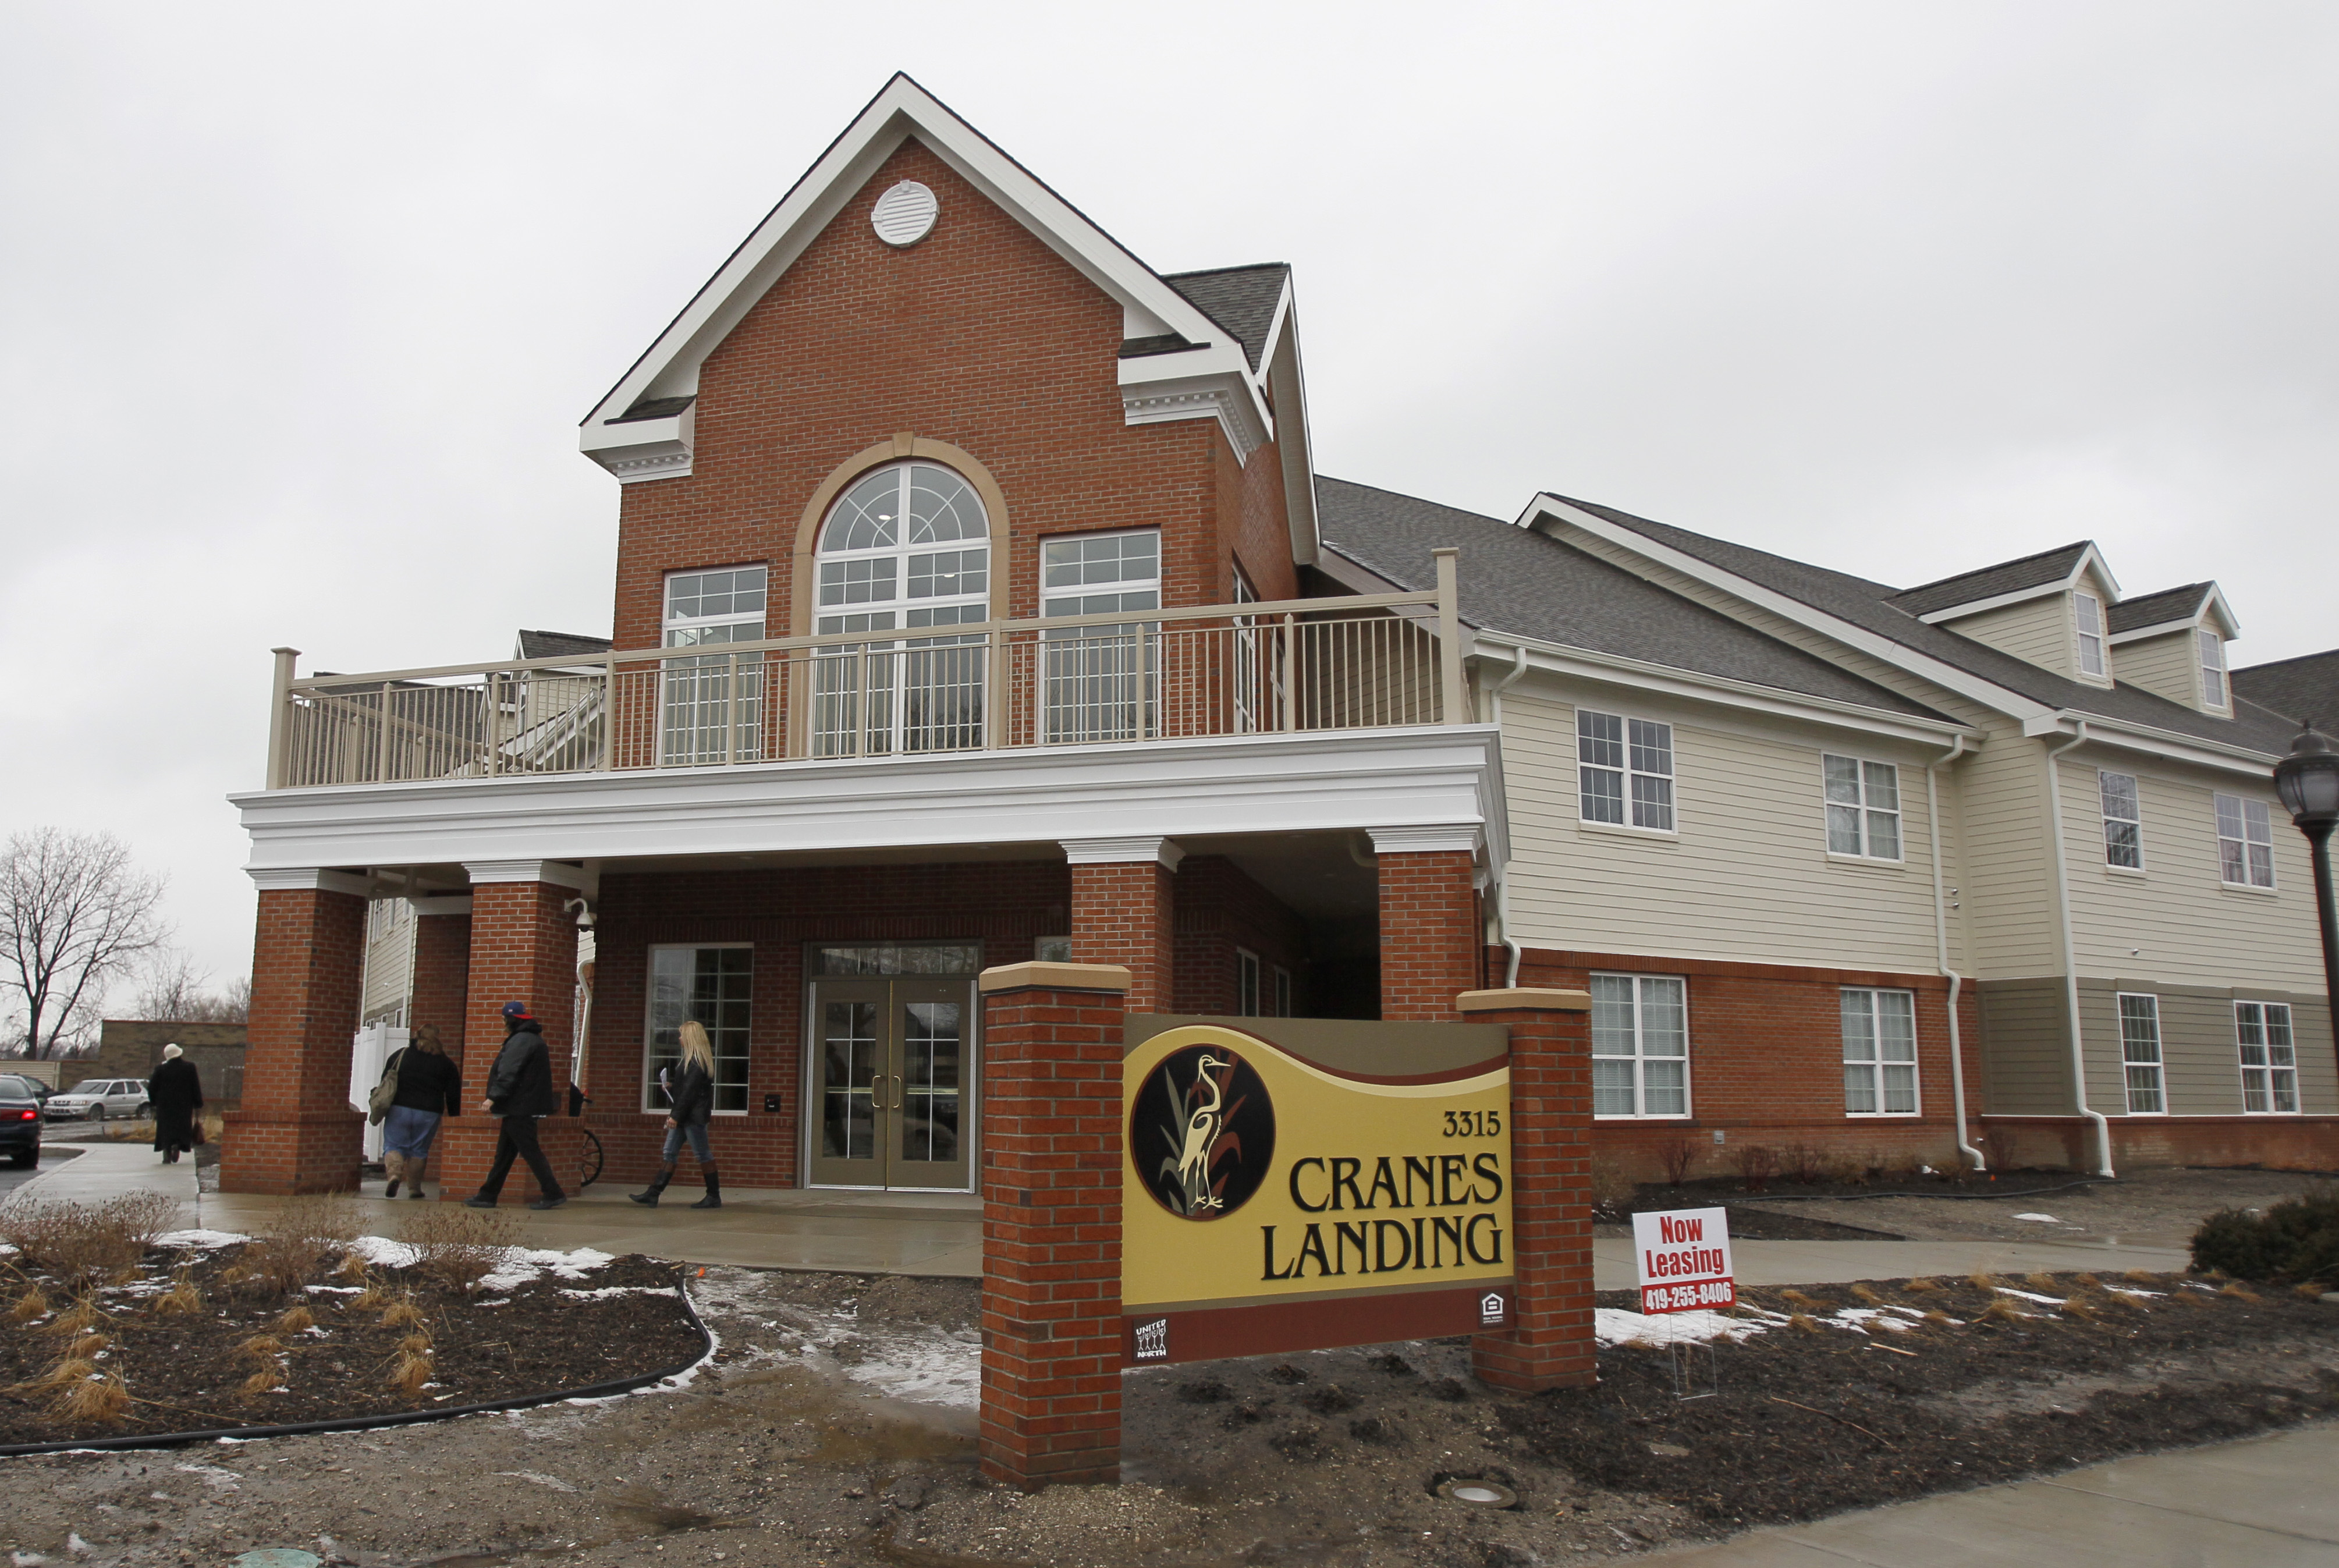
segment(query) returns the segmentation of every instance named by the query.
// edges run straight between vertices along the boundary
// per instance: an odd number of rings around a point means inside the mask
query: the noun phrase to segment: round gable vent
[[[871,212],[872,228],[880,239],[896,248],[913,245],[931,232],[938,216],[939,205],[934,192],[928,186],[913,181],[902,181],[880,195]]]

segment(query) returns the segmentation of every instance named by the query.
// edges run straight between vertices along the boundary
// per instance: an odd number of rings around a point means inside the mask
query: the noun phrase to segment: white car
[[[143,1119],[150,1112],[145,1081],[139,1080],[88,1080],[50,1098],[44,1109],[49,1121],[85,1119],[97,1123],[111,1118]]]

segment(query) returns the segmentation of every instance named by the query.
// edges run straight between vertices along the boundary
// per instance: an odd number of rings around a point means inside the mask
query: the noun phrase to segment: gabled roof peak
[[[2117,599],[2118,589],[2092,540],[2079,540],[2011,560],[1975,568],[1905,590],[1892,597],[1893,605],[1918,616],[1936,616],[1942,611],[1980,606],[2034,592],[2066,587],[2075,584],[2086,567],[2092,562]]]

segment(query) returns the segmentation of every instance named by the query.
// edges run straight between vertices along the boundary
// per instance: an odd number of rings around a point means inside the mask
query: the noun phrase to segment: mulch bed
[[[360,1309],[356,1289],[337,1277],[282,1297],[230,1278],[245,1245],[205,1248],[149,1247],[134,1279],[97,1293],[106,1346],[95,1366],[119,1374],[133,1402],[123,1420],[68,1423],[52,1412],[50,1396],[23,1388],[60,1359],[64,1342],[50,1327],[73,1297],[51,1285],[52,1312],[29,1323],[0,1318],[0,1445],[365,1417],[510,1400],[661,1372],[694,1359],[704,1346],[678,1296],[676,1267],[641,1257],[623,1257],[571,1279],[547,1273],[507,1291],[483,1290],[469,1297],[438,1287],[410,1269],[376,1267],[371,1276],[382,1301]],[[281,1388],[248,1394],[243,1386],[267,1362],[238,1348],[301,1304],[310,1308],[314,1327],[271,1335],[282,1344]],[[419,1332],[430,1341],[429,1386],[411,1396],[392,1386],[390,1372],[403,1341]],[[183,1267],[203,1297],[201,1309],[167,1317],[154,1307],[158,1295]],[[385,1307],[410,1296],[421,1324],[384,1324]],[[24,1286],[11,1279],[7,1299]]]
[[[2094,1277],[2064,1274],[1999,1282],[2016,1290],[2081,1303],[2080,1312],[1953,1278],[1911,1292],[1902,1281],[1869,1281],[1866,1299],[1848,1287],[1742,1290],[1742,1305],[1805,1318],[1714,1349],[1717,1394],[1681,1400],[1669,1351],[1625,1345],[1602,1350],[1598,1387],[1553,1392],[1505,1407],[1499,1418],[1527,1455],[1603,1488],[1660,1498],[1718,1525],[1788,1521],[2058,1470],[2125,1455],[2237,1437],[2339,1412],[2339,1307],[2268,1288],[2233,1295],[2180,1277]],[[1908,1329],[1862,1332],[1822,1322],[1841,1310],[1869,1311],[1880,1307],[1944,1314],[1958,1324],[1901,1318]],[[1635,1293],[1604,1293],[1601,1306],[1636,1309]],[[2023,1316],[1984,1318],[1993,1299]]]

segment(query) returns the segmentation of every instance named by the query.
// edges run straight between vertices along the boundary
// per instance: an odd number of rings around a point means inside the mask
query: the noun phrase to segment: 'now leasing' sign
[[[1725,1208],[1718,1208],[1633,1215],[1635,1257],[1643,1313],[1651,1314],[1724,1307],[1734,1304],[1734,1286]]]

